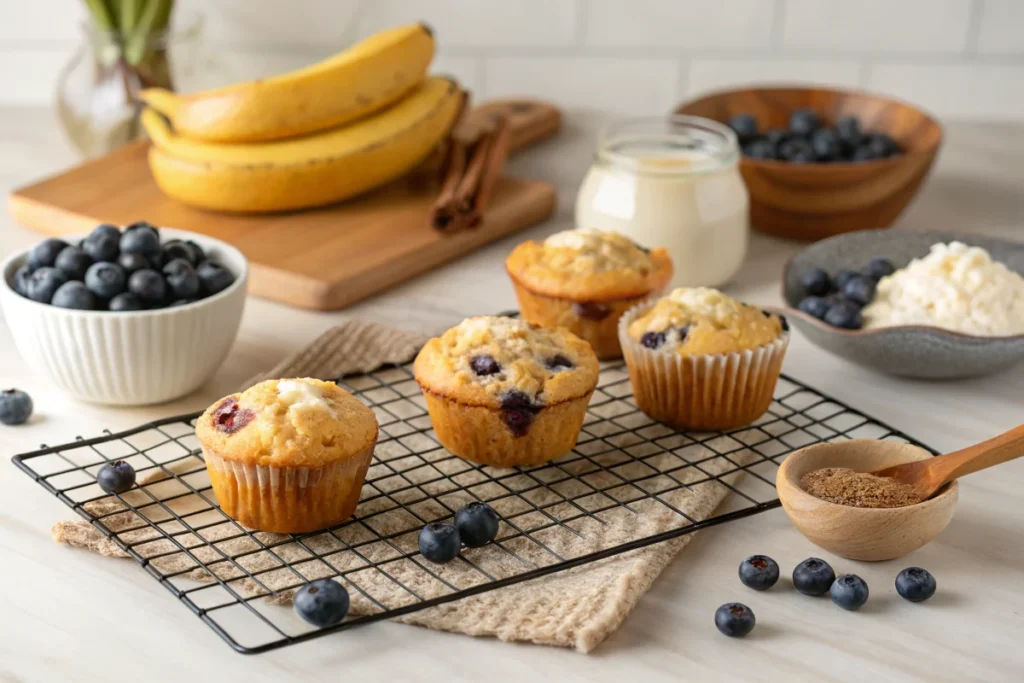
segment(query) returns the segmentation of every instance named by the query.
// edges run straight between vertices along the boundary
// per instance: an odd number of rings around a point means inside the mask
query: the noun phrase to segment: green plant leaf
[[[99,29],[105,31],[114,31],[117,27],[111,7],[103,0],[84,0],[86,6],[89,12],[92,16],[94,22]]]
[[[148,0],[144,7],[134,29],[130,35],[125,35],[124,57],[131,65],[138,65],[145,59],[148,48],[152,47],[151,42],[152,38],[166,28],[173,6],[173,0]]]

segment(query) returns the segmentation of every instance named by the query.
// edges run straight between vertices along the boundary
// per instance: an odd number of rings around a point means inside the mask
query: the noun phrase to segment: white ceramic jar
[[[679,116],[625,119],[611,124],[601,134],[595,159],[576,197],[576,227],[615,231],[630,237],[642,246],[666,248],[673,260],[675,272],[671,286],[720,286],[732,278],[741,267],[747,251],[749,227],[749,197],[738,168],[740,154],[736,137],[727,127],[707,118]]]

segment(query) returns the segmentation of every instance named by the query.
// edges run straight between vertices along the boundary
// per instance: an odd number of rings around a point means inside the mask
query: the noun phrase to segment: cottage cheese
[[[927,325],[978,336],[1008,336],[1024,334],[1024,277],[992,259],[986,250],[956,242],[935,244],[927,256],[913,261],[879,282],[875,300],[863,310],[865,329],[903,325]]]

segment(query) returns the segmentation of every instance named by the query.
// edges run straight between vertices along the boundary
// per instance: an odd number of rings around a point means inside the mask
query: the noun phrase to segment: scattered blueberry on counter
[[[748,607],[740,603],[727,603],[718,608],[715,613],[715,624],[719,631],[728,637],[744,637],[753,630],[756,621],[753,611]]]
[[[821,320],[834,327],[853,330],[859,329],[864,325],[861,309],[871,303],[875,296],[879,280],[895,272],[896,268],[887,258],[874,258],[859,272],[847,269],[838,271],[833,278],[822,268],[810,268],[801,275],[800,282],[804,295],[797,305],[799,310]]]
[[[868,586],[865,581],[855,574],[843,574],[836,578],[829,590],[833,603],[846,610],[857,610],[867,602],[869,594]]]
[[[773,586],[778,581],[780,574],[779,566],[772,558],[762,555],[753,555],[742,562],[739,567],[739,578],[744,585],[755,590],[765,590]]]
[[[25,391],[10,388],[0,391],[0,423],[9,426],[21,425],[27,421],[33,410],[33,403],[31,398]]]
[[[342,621],[349,611],[350,599],[347,589],[339,583],[331,579],[320,579],[309,583],[296,592],[294,598],[294,607],[299,616],[312,625],[323,628],[334,625]]]
[[[13,287],[18,294],[34,301],[68,309],[86,310],[135,311],[184,305],[226,290],[235,280],[235,276],[221,265],[210,261],[202,248],[194,242],[172,239],[161,245],[158,229],[143,220],[121,230],[110,224],[100,224],[77,246],[58,239],[47,239],[34,247],[14,276]]]
[[[755,117],[748,113],[737,114],[726,123],[737,135],[744,155],[753,158],[777,160],[800,163],[862,162],[888,158],[901,153],[899,146],[888,134],[882,132],[866,133],[862,131],[859,120],[853,116],[846,116],[839,119],[830,128],[814,110],[799,109],[791,113],[786,129],[771,129],[761,132]]]
[[[458,555],[461,548],[461,541],[458,529],[454,525],[441,522],[430,522],[421,529],[418,538],[418,549],[425,559],[436,564],[443,564],[454,560]]]
[[[454,522],[462,542],[468,547],[476,548],[484,546],[496,537],[499,525],[499,517],[490,506],[483,502],[475,501],[458,510],[455,515]]]
[[[818,558],[809,558],[798,565],[793,570],[792,579],[795,589],[804,595],[819,596],[828,592],[836,577],[833,568],[825,561]]]
[[[911,602],[921,602],[930,598],[936,592],[937,584],[932,574],[926,570],[919,567],[909,567],[899,573],[895,582],[896,589],[900,596]]]
[[[130,464],[121,460],[105,464],[97,472],[97,483],[104,492],[111,494],[118,494],[126,492],[134,486],[136,479],[136,472]]]

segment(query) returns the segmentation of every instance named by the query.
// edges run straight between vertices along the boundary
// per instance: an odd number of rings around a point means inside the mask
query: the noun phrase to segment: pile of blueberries
[[[832,567],[824,560],[817,558],[809,558],[796,566],[792,574],[792,582],[797,591],[804,595],[819,596],[829,593],[833,603],[846,610],[857,610],[867,602],[869,594],[868,586],[864,580],[855,574],[842,574],[837,577]],[[748,587],[760,591],[766,590],[775,585],[780,576],[779,566],[773,559],[764,555],[754,555],[741,562],[738,572],[741,582]],[[928,599],[935,593],[937,586],[936,580],[928,571],[918,567],[908,567],[898,574],[894,585],[900,596],[911,602],[921,602]],[[728,603],[718,608],[715,614],[715,624],[719,631],[730,637],[742,637],[751,632],[755,625],[755,616],[751,609],[742,603]]]
[[[821,320],[834,327],[846,329],[860,329],[863,325],[862,308],[874,299],[878,281],[895,272],[895,266],[886,258],[874,258],[860,272],[849,270],[841,270],[833,277],[826,271],[820,268],[812,268],[802,274],[800,282],[805,294],[798,304],[799,310]]]
[[[756,117],[748,113],[742,113],[732,117],[727,124],[737,135],[744,155],[751,158],[777,160],[798,163],[861,162],[887,158],[901,153],[900,148],[888,134],[880,132],[868,133],[862,131],[859,120],[854,116],[841,117],[833,126],[826,125],[818,114],[808,109],[798,109],[791,114],[787,129],[771,129],[763,132],[759,130]]]
[[[224,267],[208,259],[202,248],[194,242],[174,239],[161,243],[158,229],[145,221],[132,223],[122,231],[113,225],[101,224],[76,246],[55,238],[45,240],[30,251],[26,261],[14,274],[14,289],[22,296],[41,303],[69,309],[106,311],[135,311],[185,305],[223,291],[234,282],[235,276]]]

